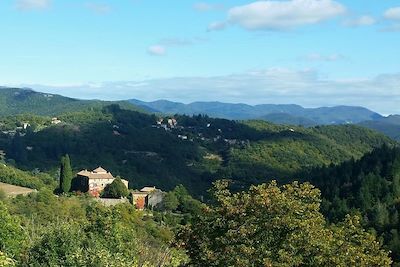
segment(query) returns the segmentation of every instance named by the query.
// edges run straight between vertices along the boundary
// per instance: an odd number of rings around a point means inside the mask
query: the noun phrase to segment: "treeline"
[[[330,221],[335,222],[342,219],[347,214],[361,214],[363,225],[367,228],[377,233],[384,243],[386,248],[392,251],[392,256],[397,263],[400,264],[400,225],[399,221],[400,203],[400,148],[392,148],[384,146],[369,153],[358,160],[350,160],[336,166],[333,165],[329,167],[316,169],[308,173],[302,175],[303,179],[310,181],[321,189],[323,198],[322,211],[327,216]]]
[[[94,168],[100,165],[111,171],[115,175],[127,178],[133,187],[139,187],[151,184],[168,191],[173,189],[177,184],[183,184],[192,193],[198,196],[203,195],[214,181],[222,177],[242,181],[243,187],[275,179],[286,181],[300,170],[337,163],[353,158],[359,158],[365,153],[384,144],[394,145],[394,142],[380,134],[357,126],[329,126],[308,128],[277,125],[261,121],[240,122],[221,119],[213,119],[206,116],[175,116],[179,126],[168,130],[156,126],[157,116],[123,109],[116,104],[103,108],[94,108],[73,113],[66,113],[58,118],[64,123],[45,128],[39,131],[26,130],[20,134],[0,138],[0,148],[4,148],[8,160],[13,159],[18,167],[25,169],[39,168],[40,170],[53,173],[57,172],[59,158],[68,153],[71,157],[74,171]],[[170,116],[163,119],[166,124]]]
[[[20,170],[14,167],[10,166],[0,163],[0,182],[6,183],[19,186],[26,187],[39,190],[40,189],[46,187],[54,189],[56,188],[56,179],[45,173],[34,173]]]

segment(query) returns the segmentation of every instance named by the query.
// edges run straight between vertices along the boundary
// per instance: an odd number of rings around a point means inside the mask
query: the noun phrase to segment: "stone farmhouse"
[[[84,170],[77,173],[77,178],[79,186],[83,192],[88,192],[92,195],[98,197],[107,185],[112,183],[116,178],[109,172],[101,167],[99,167],[92,171]],[[128,188],[128,180],[121,179],[125,186]]]
[[[155,207],[163,201],[164,196],[164,192],[163,192],[155,187],[144,187],[139,191],[135,191],[131,192],[133,203],[134,204],[136,208],[141,210],[145,208],[149,208],[151,209]]]

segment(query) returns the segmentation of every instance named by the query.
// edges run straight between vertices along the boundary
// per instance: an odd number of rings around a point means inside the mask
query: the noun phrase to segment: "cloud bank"
[[[184,77],[138,81],[107,82],[103,83],[64,86],[26,85],[35,89],[53,93],[58,93],[77,98],[124,99],[135,98],[150,101],[160,99],[165,99],[187,103],[195,101],[219,101],[236,103],[241,102],[251,104],[273,103],[278,104],[298,104],[308,107],[330,106],[337,105],[353,105],[364,106],[384,114],[400,113],[400,73],[394,74],[384,74],[371,78],[338,80],[340,79],[322,79],[315,70],[294,70],[283,68],[271,68],[269,69],[223,76],[207,77]]]
[[[284,30],[291,29],[306,25],[315,24],[336,17],[345,13],[346,11],[346,7],[338,2],[331,0],[291,0],[289,1],[258,1],[246,5],[238,6],[229,9],[227,21],[231,24],[238,25],[248,30]]]

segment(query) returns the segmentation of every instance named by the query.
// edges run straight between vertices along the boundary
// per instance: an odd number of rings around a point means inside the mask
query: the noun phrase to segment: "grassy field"
[[[12,185],[0,182],[0,190],[1,190],[9,197],[14,197],[18,195],[25,195],[36,191],[36,190],[28,188],[17,186]]]

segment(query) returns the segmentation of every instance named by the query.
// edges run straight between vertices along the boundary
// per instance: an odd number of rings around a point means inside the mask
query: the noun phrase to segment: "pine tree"
[[[65,156],[61,158],[60,173],[60,192],[62,193],[66,193],[70,191],[72,182],[73,174],[71,166],[70,159],[68,155]]]

